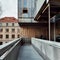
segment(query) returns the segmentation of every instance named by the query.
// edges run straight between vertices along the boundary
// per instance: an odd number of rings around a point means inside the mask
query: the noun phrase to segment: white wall
[[[60,60],[60,43],[49,41],[44,40],[35,38],[30,39],[32,40],[32,44],[40,51],[45,55],[43,56],[47,56],[49,59],[50,60]],[[46,58],[45,60],[47,60]]]

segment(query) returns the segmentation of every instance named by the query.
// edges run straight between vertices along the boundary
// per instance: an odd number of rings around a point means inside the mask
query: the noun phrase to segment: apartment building
[[[3,17],[5,18],[1,18],[0,21],[0,44],[5,43],[6,43],[12,40],[20,37],[20,28],[18,22],[18,20],[16,18],[12,17]]]

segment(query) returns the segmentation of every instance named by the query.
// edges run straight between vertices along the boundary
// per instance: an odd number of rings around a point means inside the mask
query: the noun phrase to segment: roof
[[[49,0],[48,4],[47,2],[46,4],[46,0],[45,1],[42,6],[38,13],[37,14],[35,18],[36,21],[42,21],[40,20],[48,21],[48,13],[49,11],[48,12],[49,5],[50,3],[50,18],[51,18],[56,15],[60,13],[60,0]]]
[[[7,22],[13,22],[18,23],[18,19],[17,19],[13,17],[3,17],[5,18],[1,18],[0,21],[0,22],[4,22],[2,23]]]

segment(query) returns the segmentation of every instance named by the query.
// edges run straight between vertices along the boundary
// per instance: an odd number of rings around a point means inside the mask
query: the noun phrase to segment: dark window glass
[[[0,35],[0,38],[3,38],[3,35]]]
[[[12,23],[12,26],[14,26],[14,23]]]
[[[9,29],[6,29],[6,32],[9,32]]]
[[[3,29],[0,29],[0,32],[3,32]]]
[[[9,35],[6,35],[6,38],[9,38]]]
[[[19,33],[17,37],[19,38],[20,37]]]
[[[8,26],[8,23],[6,23],[6,26]]]
[[[15,38],[15,35],[13,33],[12,38]]]
[[[24,8],[23,11],[23,13],[28,13],[28,12],[27,8]]]
[[[12,32],[15,32],[15,29],[12,29]]]
[[[4,42],[0,42],[0,45],[4,44],[2,43]]]

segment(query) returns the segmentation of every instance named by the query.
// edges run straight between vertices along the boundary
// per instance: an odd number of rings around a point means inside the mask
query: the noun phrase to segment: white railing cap
[[[31,40],[35,40],[45,44],[47,44],[51,46],[53,46],[59,48],[60,48],[60,43],[58,42],[52,41],[41,39],[35,38],[31,38]]]
[[[2,45],[0,45],[0,49],[2,49],[7,46],[20,39],[21,38],[16,38],[18,39],[14,39],[14,40]]]

